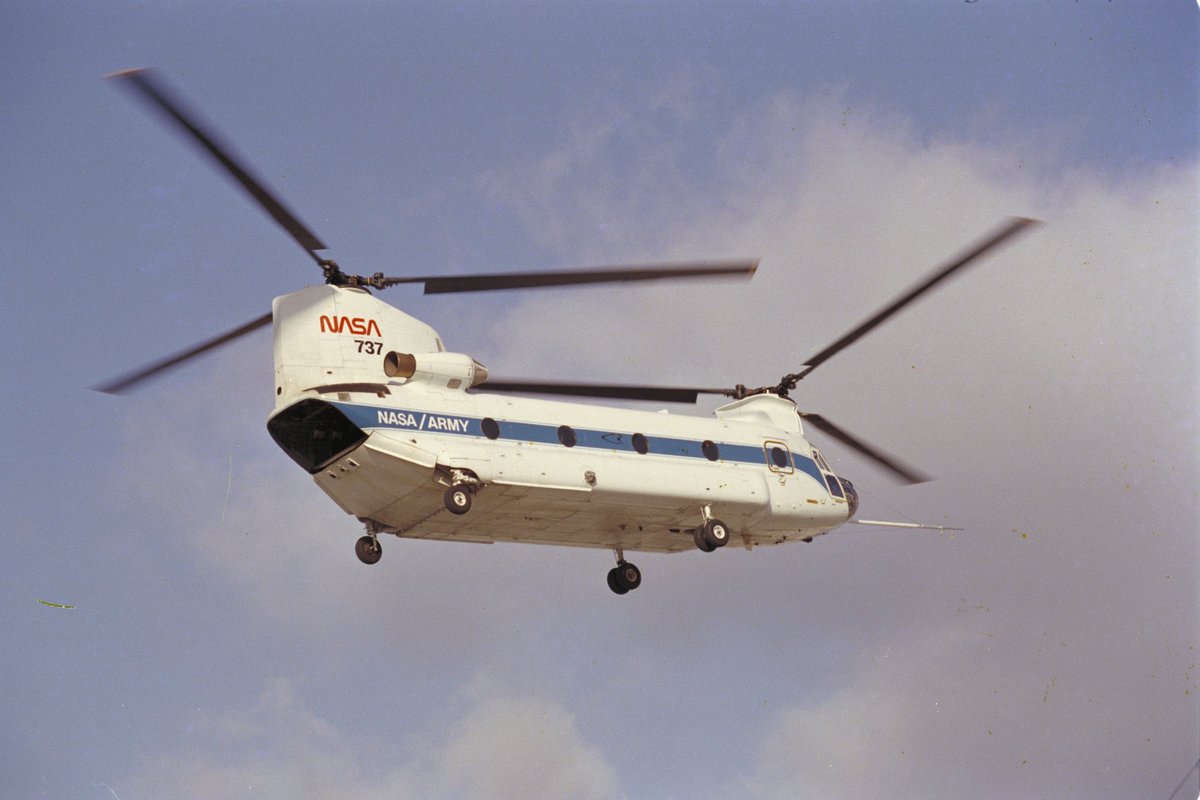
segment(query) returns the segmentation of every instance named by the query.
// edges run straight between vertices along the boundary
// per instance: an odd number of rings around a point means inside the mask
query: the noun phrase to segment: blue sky
[[[1193,3],[979,2],[558,4],[8,3],[3,8],[0,241],[6,255],[4,447],[10,455],[0,610],[0,795],[18,797],[834,797],[1168,797],[1200,751],[1197,655],[1197,248],[1198,12]],[[270,343],[264,332],[122,399],[86,387],[264,313],[274,295],[320,280],[307,258],[227,181],[102,75],[131,66],[157,66],[292,205],[347,270],[426,274],[752,255],[764,259],[754,282],[437,299],[397,291],[394,301],[499,375],[715,385],[770,382],[1008,214],[1039,217],[1045,226],[847,351],[807,381],[798,400],[939,476],[932,484],[902,488],[833,442],[817,442],[863,494],[863,516],[961,524],[958,535],[848,529],[807,546],[638,559],[646,580],[637,593],[616,599],[604,584],[607,552],[394,541],[369,570],[351,554],[359,530],[269,441]]]

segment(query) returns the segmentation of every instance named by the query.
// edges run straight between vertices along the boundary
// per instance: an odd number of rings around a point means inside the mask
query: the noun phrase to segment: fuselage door
[[[792,474],[794,470],[792,459],[788,446],[783,442],[768,440],[763,445],[764,454],[766,462],[771,471],[778,474]]]

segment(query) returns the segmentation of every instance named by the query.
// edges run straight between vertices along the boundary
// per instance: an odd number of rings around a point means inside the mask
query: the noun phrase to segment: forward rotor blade
[[[154,72],[144,69],[132,69],[114,73],[108,77],[120,80],[122,84],[132,87],[155,109],[173,121],[234,178],[252,198],[320,264],[321,260],[315,251],[327,248],[266,186],[264,182],[232,155],[232,147],[221,141],[216,133],[200,124],[195,113],[189,110]]]
[[[700,394],[736,396],[736,389],[701,388],[691,387],[658,387],[611,384],[528,381],[495,381],[490,379],[475,390],[480,392],[525,393],[568,396],[684,403],[696,403]]]
[[[893,473],[906,483],[911,484],[921,483],[932,479],[925,474],[877,448],[866,443],[821,415],[801,412],[803,419],[815,427],[865,456]]]
[[[751,277],[759,265],[758,259],[722,261],[674,263],[559,271],[484,274],[452,276],[396,277],[383,278],[382,286],[415,283],[424,283],[424,294],[432,294],[506,290],[605,283],[712,277]]]
[[[882,323],[956,272],[969,265],[1010,238],[1032,226],[1040,223],[1036,220],[1013,216],[1000,227],[967,250],[933,271],[918,283],[833,343],[809,358],[801,372],[787,378],[799,380],[830,358],[857,341]]]
[[[97,391],[110,394],[123,394],[139,384],[164,372],[196,356],[232,341],[271,323],[272,313],[267,314],[241,326],[181,352],[153,363],[135,372],[125,375],[110,382],[92,388]]]

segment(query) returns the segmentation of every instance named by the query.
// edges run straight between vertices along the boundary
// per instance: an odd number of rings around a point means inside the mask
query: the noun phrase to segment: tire
[[[625,562],[618,565],[615,569],[615,582],[622,590],[622,594],[633,590],[639,587],[641,582],[641,572],[633,563]]]
[[[614,567],[607,573],[607,582],[611,591],[618,595],[622,595],[628,592],[628,589],[622,588],[618,580],[618,568]]]
[[[728,543],[730,536],[730,532],[727,525],[719,520],[711,519],[701,529],[703,538],[706,544],[713,550],[724,546]]]
[[[465,485],[451,486],[444,494],[444,503],[446,508],[452,513],[458,515],[466,514],[471,509],[473,493],[469,487]]]
[[[355,552],[360,561],[365,564],[375,564],[381,559],[382,553],[382,548],[378,541],[370,536],[365,535],[358,539],[355,545]]]

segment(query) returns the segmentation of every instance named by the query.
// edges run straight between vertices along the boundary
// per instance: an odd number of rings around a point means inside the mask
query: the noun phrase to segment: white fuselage
[[[727,523],[736,542],[749,546],[812,538],[841,525],[854,512],[845,488],[806,439],[793,403],[770,393],[754,395],[718,408],[711,418],[486,393],[485,370],[466,356],[446,352],[435,330],[359,289],[317,286],[277,298],[274,304],[276,407],[269,424],[273,436],[340,506],[375,529],[410,537],[478,541],[515,541],[666,552],[692,549],[692,531],[711,515]],[[460,516],[446,512],[441,498],[446,486],[463,480],[479,490],[470,513]],[[383,365],[387,353],[399,353],[408,369],[399,374]]]

